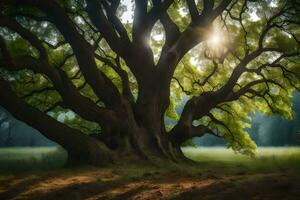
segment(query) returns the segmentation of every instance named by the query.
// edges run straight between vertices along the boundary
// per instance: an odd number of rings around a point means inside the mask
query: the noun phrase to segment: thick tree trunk
[[[70,163],[81,162],[99,165],[114,162],[114,157],[118,157],[116,161],[121,161],[126,158],[149,161],[166,160],[173,162],[178,162],[184,158],[180,149],[180,145],[186,137],[182,137],[185,131],[180,128],[174,129],[172,138],[165,130],[164,117],[165,112],[169,105],[170,85],[174,71],[178,62],[190,48],[194,46],[200,33],[190,25],[182,34],[172,21],[165,12],[173,1],[163,1],[164,7],[154,6],[147,15],[147,4],[136,2],[135,16],[133,24],[132,39],[127,35],[125,27],[114,17],[116,10],[101,4],[97,1],[91,0],[86,1],[86,12],[90,21],[98,30],[116,55],[124,60],[130,70],[134,74],[138,87],[138,97],[135,102],[130,89],[128,75],[116,59],[116,65],[101,55],[95,56],[95,48],[82,36],[64,8],[57,1],[9,0],[3,5],[31,6],[35,7],[43,13],[47,21],[52,23],[72,49],[82,76],[99,100],[104,103],[104,107],[100,107],[81,93],[64,70],[52,66],[49,62],[49,56],[46,48],[36,35],[22,26],[16,21],[7,16],[1,15],[2,22],[0,25],[8,27],[16,32],[38,50],[39,54],[38,60],[31,56],[16,60],[11,57],[8,49],[5,44],[4,40],[0,41],[1,54],[4,58],[2,64],[8,71],[15,70],[29,69],[36,73],[41,73],[51,81],[55,89],[60,95],[64,108],[70,109],[84,119],[98,123],[101,127],[103,132],[98,139],[86,135],[59,122],[47,115],[25,103],[17,97],[6,82],[0,79],[0,103],[17,118],[25,122],[42,133],[48,138],[63,146],[68,151]],[[152,28],[160,18],[166,31],[167,39],[160,59],[155,65],[153,52],[146,41],[150,36]],[[123,93],[120,93],[118,89],[105,73],[100,70],[95,58],[111,67],[122,79]],[[190,135],[191,130],[190,123],[186,134]],[[184,127],[181,122],[178,127]],[[95,45],[100,42],[95,40]],[[186,38],[192,38],[191,42]]]
[[[13,92],[8,85],[4,80],[0,79],[0,104],[8,110],[12,115],[18,119],[23,121],[29,125],[40,131],[43,135],[49,139],[54,141],[62,146],[68,153],[69,161],[73,163],[84,163],[96,165],[104,165],[113,162],[114,156],[113,152],[107,148],[104,144],[90,137],[55,120],[49,116],[34,108],[30,106],[18,98]]]
[[[18,37],[11,37],[8,42],[17,42],[19,36],[28,42],[35,51],[24,52],[26,56],[15,57],[10,55],[10,48],[6,48],[6,37],[0,37],[0,67],[9,71],[18,71],[26,69],[43,76],[60,96],[62,107],[71,110],[84,119],[97,123],[101,126],[103,132],[98,139],[86,135],[59,122],[21,100],[14,93],[5,80],[0,78],[0,104],[18,119],[23,121],[39,131],[48,138],[63,146],[68,151],[70,163],[81,162],[98,165],[102,165],[117,161],[121,162],[129,158],[148,161],[167,160],[173,162],[178,162],[185,160],[179,146],[186,140],[196,136],[201,136],[208,132],[214,134],[207,126],[202,125],[194,126],[192,122],[206,116],[212,120],[213,124],[222,126],[230,132],[227,126],[212,115],[210,111],[218,105],[235,100],[249,93],[254,96],[263,97],[269,106],[269,102],[261,92],[252,89],[259,84],[273,84],[281,86],[272,80],[262,79],[254,81],[240,87],[238,91],[234,89],[242,75],[246,72],[251,72],[247,66],[252,61],[266,52],[278,51],[273,48],[264,48],[263,42],[268,32],[272,29],[271,22],[277,18],[282,16],[284,12],[280,12],[269,19],[258,39],[259,44],[257,49],[246,54],[234,68],[227,82],[220,89],[215,88],[211,91],[204,92],[188,100],[177,124],[168,134],[165,129],[164,118],[165,112],[169,105],[171,81],[177,66],[187,52],[201,42],[206,40],[215,19],[222,14],[230,4],[232,0],[222,0],[214,7],[214,1],[204,1],[204,7],[200,14],[194,1],[188,1],[187,6],[191,16],[191,21],[183,32],[170,17],[167,11],[174,1],[153,1],[153,6],[148,6],[146,1],[135,1],[132,31],[128,34],[127,29],[121,22],[116,13],[121,1],[110,3],[106,1],[86,0],[85,10],[79,5],[74,5],[74,13],[66,10],[67,6],[52,0],[1,0],[0,27],[6,27],[15,33]],[[15,15],[4,9],[8,6],[14,8],[31,7],[40,11],[29,15],[20,9],[18,15],[24,15],[25,18],[50,22],[49,28],[55,27],[55,32],[61,34],[48,35],[55,37],[59,41],[66,42],[71,48],[80,70],[80,80],[84,80],[94,94],[104,106],[100,107],[85,95],[82,86],[77,86],[67,68],[54,66],[51,60],[50,52],[41,39],[47,40],[44,34],[32,32],[28,27],[21,24],[24,20],[13,19]],[[166,40],[157,64],[150,44],[150,38],[153,28],[159,20],[164,27]],[[99,63],[95,59],[114,70],[122,82],[122,93],[105,72],[100,69]],[[138,97],[135,101],[129,80],[132,72],[138,89]],[[289,57],[299,56],[299,52],[290,53],[282,55],[272,63],[272,67]],[[219,64],[217,62],[215,70],[205,78],[203,83],[198,83],[200,87],[205,85],[215,73]],[[105,54],[106,48],[100,51],[103,38],[113,52]],[[77,15],[84,18],[84,23],[76,24],[73,19]],[[254,70],[256,74],[271,65],[259,66],[260,71]],[[92,37],[100,33],[101,38],[93,41]],[[131,73],[123,69],[123,60]],[[292,75],[297,75],[292,71],[287,71]],[[116,59],[111,58],[115,53]],[[267,89],[266,94],[270,96]]]
[[[59,122],[42,112],[32,107],[18,98],[11,89],[9,85],[4,80],[0,79],[0,104],[4,107],[18,119],[23,121],[29,125],[40,131],[43,135],[61,145],[68,153],[69,158],[68,161],[70,164],[79,163],[83,163],[95,165],[104,165],[116,162],[150,162],[155,163],[168,161],[171,162],[178,162],[185,159],[181,152],[179,143],[172,143],[167,134],[164,128],[163,104],[157,101],[158,98],[153,98],[152,101],[145,101],[149,104],[141,104],[144,106],[133,108],[131,104],[125,100],[123,104],[122,110],[119,110],[121,121],[117,124],[107,123],[103,129],[104,131],[98,139],[84,134],[77,130],[71,128]]]

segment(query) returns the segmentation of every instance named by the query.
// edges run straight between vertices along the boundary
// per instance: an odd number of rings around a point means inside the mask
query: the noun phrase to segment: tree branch
[[[17,59],[12,59],[8,51],[4,41],[2,37],[0,37],[0,46],[2,54],[6,56],[2,59],[0,59],[0,67],[4,68],[9,71],[14,71],[18,70],[29,69],[36,73],[40,73],[46,75],[52,82],[54,87],[58,91],[62,98],[65,105],[77,113],[84,118],[89,119],[87,120],[95,121],[101,124],[107,120],[116,120],[113,112],[107,109],[99,107],[95,104],[88,98],[81,95],[73,84],[67,76],[64,71],[58,68],[54,68],[50,66],[48,62],[41,60],[36,59],[30,56],[25,56],[21,58]]]
[[[194,0],[186,0],[186,2],[188,6],[189,12],[192,19],[192,21],[198,20],[197,19],[199,15],[199,14],[196,4]],[[204,1],[204,5],[207,5],[207,3],[214,2],[212,1]],[[207,6],[203,6],[205,7]]]
[[[92,155],[95,156],[95,152],[92,152],[95,146],[101,148],[101,155],[98,154],[98,156],[103,156],[104,161],[107,155],[107,154],[111,154],[110,150],[102,143],[93,139],[77,130],[69,127],[66,125],[59,122],[42,112],[37,109],[32,107],[21,100],[16,96],[12,90],[7,82],[0,78],[0,105],[4,107],[15,117],[20,120],[24,122],[41,132],[47,138],[56,142],[61,145],[67,150],[70,157],[76,158],[82,161],[86,159],[88,162],[92,162],[87,157]],[[86,157],[81,156],[85,155]]]

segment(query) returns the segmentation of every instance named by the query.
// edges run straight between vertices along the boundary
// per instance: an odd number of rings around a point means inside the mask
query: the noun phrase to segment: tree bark
[[[247,70],[246,65],[264,52],[272,50],[265,48],[260,44],[258,49],[246,55],[235,68],[226,83],[216,91],[204,92],[190,99],[186,104],[178,122],[170,132],[165,131],[164,116],[170,102],[170,91],[171,81],[176,67],[186,53],[205,39],[208,29],[214,21],[230,4],[232,0],[222,0],[215,6],[213,1],[204,1],[202,12],[198,11],[195,1],[186,0],[191,19],[185,30],[181,32],[168,14],[167,10],[174,1],[170,0],[155,0],[152,7],[148,9],[147,1],[136,0],[131,38],[116,15],[119,0],[110,3],[106,1],[86,0],[86,6],[79,9],[86,22],[95,30],[94,34],[104,39],[116,57],[114,64],[114,58],[104,52],[99,53],[101,41],[90,41],[78,31],[79,24],[75,24],[72,13],[60,2],[52,0],[3,0],[0,4],[0,26],[5,26],[16,33],[38,51],[39,59],[29,54],[23,57],[13,58],[6,47],[4,39],[0,39],[1,56],[0,61],[0,66],[9,72],[27,69],[47,77],[52,84],[55,91],[60,95],[63,107],[71,110],[84,119],[98,123],[103,131],[97,138],[88,136],[57,121],[18,98],[5,80],[0,79],[0,104],[10,112],[18,119],[38,130],[48,138],[63,146],[69,153],[70,162],[80,162],[98,165],[103,165],[113,162],[120,162],[131,159],[156,162],[161,161],[179,162],[185,160],[180,148],[181,144],[192,137],[201,136],[207,133],[214,133],[205,125],[194,126],[192,122],[208,115],[215,122],[222,123],[210,115],[210,111],[221,103],[236,100],[247,92],[257,95],[252,87],[260,83],[272,82],[268,80],[253,81],[236,92],[233,89],[241,75]],[[81,89],[75,85],[63,67],[59,68],[50,64],[48,50],[44,47],[40,37],[7,14],[2,5],[31,6],[39,10],[41,15],[32,18],[42,18],[52,24],[71,48],[83,78],[103,105],[102,107],[81,93]],[[159,19],[166,32],[166,41],[162,49],[161,55],[157,63],[154,62],[154,54],[148,41],[153,27]],[[122,83],[122,93],[117,87],[99,67],[96,59],[115,71]],[[120,59],[125,62],[135,78],[138,89],[138,95],[136,100],[131,89],[129,73],[121,67]],[[264,36],[269,29],[267,27],[259,40],[264,41]]]
[[[42,133],[47,138],[54,141],[62,146],[68,153],[69,160],[73,163],[83,163],[97,165],[104,165],[113,162],[114,158],[113,152],[106,147],[103,143],[92,138],[55,120],[49,116],[34,108],[24,102],[17,97],[11,89],[9,85],[2,79],[0,79],[0,104],[8,110],[13,116],[22,121],[33,127]]]

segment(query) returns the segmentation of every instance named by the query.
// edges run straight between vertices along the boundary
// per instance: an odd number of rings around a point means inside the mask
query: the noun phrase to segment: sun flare
[[[209,57],[213,58],[217,58],[222,56],[226,50],[228,46],[228,40],[227,36],[226,31],[216,27],[215,27],[207,34],[206,43],[206,55]]]
[[[220,32],[221,31],[215,30],[209,35],[208,40],[209,41],[207,41],[210,48],[214,48],[213,49],[222,47],[223,43],[223,38]]]

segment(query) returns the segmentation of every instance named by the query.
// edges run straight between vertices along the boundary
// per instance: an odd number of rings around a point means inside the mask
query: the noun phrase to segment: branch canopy
[[[251,114],[258,111],[268,114],[280,114],[287,118],[292,118],[291,99],[294,90],[300,90],[300,6],[298,1],[292,0],[269,1],[195,0],[174,1],[170,0],[140,0],[132,1],[108,0],[65,1],[51,0],[2,0],[0,4],[0,60],[1,96],[0,105],[7,107],[15,115],[60,143],[66,145],[71,145],[55,135],[51,135],[52,128],[41,126],[33,116],[38,115],[44,123],[77,136],[84,133],[97,136],[105,148],[119,152],[137,151],[140,156],[148,157],[146,149],[155,149],[166,157],[174,160],[181,144],[194,137],[200,137],[207,133],[224,138],[233,150],[252,155],[255,150],[255,145],[245,130],[250,126]],[[21,108],[28,113],[23,115],[14,106]],[[61,115],[66,116],[61,122],[57,121]]]

